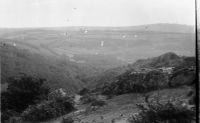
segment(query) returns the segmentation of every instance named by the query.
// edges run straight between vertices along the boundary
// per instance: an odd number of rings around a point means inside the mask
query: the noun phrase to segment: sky
[[[0,0],[0,27],[45,27],[68,26],[130,26],[147,24],[160,23],[174,23],[181,24],[194,25],[195,15],[195,0]]]

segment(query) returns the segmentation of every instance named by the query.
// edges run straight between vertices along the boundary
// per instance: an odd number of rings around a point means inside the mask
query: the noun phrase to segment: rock
[[[64,90],[65,89],[59,88],[61,89],[58,89],[52,92],[48,95],[48,99],[51,100],[64,97],[68,95],[67,94]]]

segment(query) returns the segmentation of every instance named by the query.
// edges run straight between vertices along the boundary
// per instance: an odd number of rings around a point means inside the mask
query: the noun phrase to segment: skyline
[[[156,0],[147,0],[149,1],[142,0],[138,1],[134,0],[81,0],[16,0],[0,0],[0,27],[5,28],[22,28],[27,27],[31,28],[38,27],[52,27],[85,26],[101,26],[108,27],[133,26],[150,24],[163,23],[175,24],[194,25],[195,23],[195,1],[193,0]]]

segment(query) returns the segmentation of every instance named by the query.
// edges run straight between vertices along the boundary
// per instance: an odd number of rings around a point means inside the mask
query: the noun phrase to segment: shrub
[[[114,95],[110,94],[108,94],[107,97],[107,99],[112,99]]]
[[[14,116],[10,118],[9,121],[6,122],[10,123],[23,123],[21,119],[21,117],[18,117]]]
[[[185,85],[190,85],[195,81],[196,77],[195,74],[196,76],[196,72],[195,70],[191,70],[188,68],[182,68],[174,70],[170,78],[169,79],[169,86],[172,87],[177,87]]]
[[[84,88],[78,92],[80,93],[78,94],[83,95],[87,94],[91,91],[89,89],[85,88]]]
[[[12,110],[6,110],[2,112],[1,115],[1,123],[5,123],[9,122],[10,118],[14,117],[20,114]]]
[[[43,102],[36,105],[30,106],[23,112],[21,116],[22,116],[23,120],[28,121],[43,121],[51,119],[62,115],[70,112],[74,110],[74,105],[72,101],[67,97],[63,98],[61,98],[56,100],[52,100],[44,101]]]
[[[29,76],[24,76],[20,78],[10,78],[9,81],[7,91],[2,94],[2,97],[3,101],[1,102],[6,102],[6,104],[2,103],[2,110],[7,109],[13,110],[19,112],[23,111],[28,105],[33,104],[34,104],[39,101],[46,98],[49,92],[49,88],[48,88],[45,86],[43,84],[45,80],[43,79],[36,79]]]
[[[188,109],[187,106],[183,106],[179,104],[170,102],[163,104],[162,104],[158,102],[154,103],[150,102],[152,103],[148,103],[145,105],[138,105],[140,112],[134,116],[131,117],[127,120],[131,123],[191,123],[195,122],[195,111],[191,109]]]
[[[116,78],[117,80],[109,84],[105,84],[102,88],[102,94],[105,95],[111,95],[109,94],[115,95],[119,95],[127,93],[143,93],[159,89],[167,88],[168,86],[168,75],[162,72],[154,70],[154,71],[147,72],[143,73],[144,72],[138,73],[133,73],[132,71],[128,71],[122,74]]]
[[[66,117],[68,118],[63,118],[61,123],[74,123],[74,121],[72,117]]]
[[[195,79],[191,84],[191,89],[189,93],[188,94],[189,98],[190,96],[189,103],[191,104],[195,104],[197,101],[197,97],[196,92],[197,94],[196,89],[196,82],[198,82],[196,77]]]
[[[48,94],[48,100],[58,100],[56,99],[62,98],[66,96],[67,96],[67,94],[65,90],[61,88],[59,89],[57,89]]]
[[[36,104],[36,103],[46,99],[47,96],[49,92],[49,88],[45,86],[44,85],[44,79],[37,79],[30,76],[25,76],[25,75],[20,78],[10,78],[8,81],[8,86],[7,91],[1,93],[1,109],[2,117],[1,122],[3,122],[7,120],[11,117],[16,116],[16,114],[17,113],[18,114],[20,113],[30,105]],[[14,114],[9,112],[16,112]]]
[[[106,105],[106,102],[102,100],[96,100],[92,102],[91,105],[92,106],[101,106],[99,107]]]
[[[87,95],[82,96],[81,99],[80,99],[83,104],[87,104],[92,102],[96,100],[96,98],[92,95],[87,94]]]

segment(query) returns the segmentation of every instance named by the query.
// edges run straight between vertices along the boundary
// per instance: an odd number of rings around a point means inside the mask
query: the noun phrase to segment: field
[[[85,28],[78,27],[74,29],[68,28],[59,28],[23,29],[19,29],[4,31],[0,31],[0,36],[1,42],[8,42],[18,47],[25,48],[37,53],[56,56],[60,55],[64,55],[71,61],[79,63],[93,63],[97,62],[97,65],[104,61],[111,62],[115,61],[116,66],[131,63],[138,59],[157,56],[167,52],[174,52],[180,55],[184,55],[189,56],[194,55],[195,50],[195,38],[194,33],[163,32],[143,30],[133,30],[126,28],[121,30],[113,29],[106,29],[102,28],[98,29],[89,28],[85,27]],[[103,42],[103,45],[100,44]]]
[[[67,95],[79,95],[80,90],[85,89],[89,89],[84,96],[87,98],[94,96],[103,96],[104,92],[110,92],[105,97],[113,96],[113,98],[96,100],[97,101],[105,101],[106,105],[100,106],[93,110],[91,104],[95,101],[96,97],[91,102],[83,103],[84,99],[79,101],[82,103],[74,103],[77,110],[68,114],[64,113],[64,115],[58,112],[51,107],[45,111],[52,109],[53,115],[49,118],[41,121],[47,121],[45,123],[61,123],[62,119],[69,116],[74,118],[76,123],[109,123],[115,120],[115,123],[126,123],[128,117],[139,111],[135,104],[144,103],[144,97],[143,93],[150,95],[150,99],[157,99],[159,93],[159,101],[164,102],[170,99],[179,99],[184,102],[188,102],[189,97],[187,96],[194,84],[196,78],[194,77],[195,71],[195,34],[191,31],[192,27],[181,25],[159,24],[145,26],[131,27],[72,27],[38,28],[0,29],[1,61],[0,67],[1,69],[1,93],[10,93],[8,88],[10,84],[10,78],[21,77],[24,75],[37,78],[43,78],[46,80],[44,84],[50,88],[50,92],[45,97],[56,90],[65,90]],[[156,90],[159,83],[166,85],[162,90]],[[17,114],[8,114],[8,120],[12,119]],[[166,73],[160,69],[170,69],[173,71],[169,73]],[[53,100],[43,99],[38,105],[47,102]],[[23,112],[18,111],[19,117],[22,117]],[[5,96],[6,104],[7,106],[7,100],[12,99]],[[45,117],[46,114],[40,112],[40,115]],[[9,108],[2,113],[6,114]],[[27,107],[21,111],[26,111]],[[151,70],[150,73],[146,71]],[[55,102],[56,107],[58,107]]]

